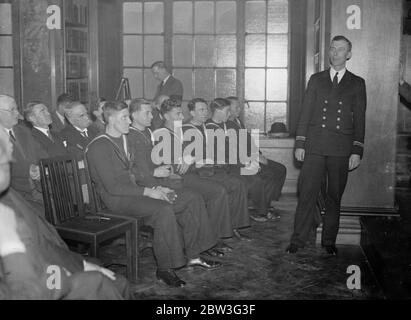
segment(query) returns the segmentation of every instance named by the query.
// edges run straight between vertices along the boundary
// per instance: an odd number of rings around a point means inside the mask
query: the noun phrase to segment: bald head
[[[11,129],[17,124],[19,116],[17,105],[14,98],[10,96],[6,95],[0,95],[0,123],[4,128]]]

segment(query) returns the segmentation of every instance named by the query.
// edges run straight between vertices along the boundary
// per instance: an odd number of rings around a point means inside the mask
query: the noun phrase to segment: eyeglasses
[[[0,109],[0,111],[8,112],[11,113],[17,113],[17,114],[19,113],[17,108],[13,108],[11,109]]]

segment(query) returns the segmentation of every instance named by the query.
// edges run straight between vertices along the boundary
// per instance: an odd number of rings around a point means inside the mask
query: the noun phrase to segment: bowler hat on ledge
[[[269,136],[271,137],[280,138],[284,138],[289,136],[289,134],[286,127],[284,123],[280,122],[274,122],[271,127],[271,129],[268,133]]]

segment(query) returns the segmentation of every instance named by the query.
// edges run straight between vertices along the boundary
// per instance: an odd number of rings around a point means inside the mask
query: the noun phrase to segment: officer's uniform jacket
[[[349,156],[354,153],[363,156],[365,128],[366,94],[365,81],[347,70],[337,86],[334,90],[330,75],[330,69],[312,75],[309,81],[305,96],[302,110],[297,131],[296,143],[295,147],[305,149],[306,153],[317,154],[327,156]]]

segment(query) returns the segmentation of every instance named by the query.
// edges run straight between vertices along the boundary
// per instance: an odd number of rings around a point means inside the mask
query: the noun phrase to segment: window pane
[[[142,69],[124,69],[123,73],[125,78],[128,78],[130,87],[131,95],[132,98],[139,98],[143,97],[143,82]]]
[[[247,1],[245,10],[246,10],[245,14],[246,22],[246,33],[266,33],[266,1]]]
[[[268,35],[267,58],[267,67],[288,67],[288,35]]]
[[[173,73],[174,76],[181,81],[182,81],[184,93],[183,99],[186,100],[191,100],[193,97],[193,89],[192,74],[192,70],[190,69],[175,69]]]
[[[173,33],[193,33],[192,18],[192,2],[186,1],[178,1],[174,2],[173,9]]]
[[[250,102],[247,104],[245,104],[244,111],[244,118],[246,126],[249,129],[258,129],[263,132],[264,132],[264,106],[265,106],[264,102]]]
[[[12,17],[11,10],[11,4],[3,3],[1,4],[0,5],[0,34],[11,34],[12,32],[12,24],[11,15]]]
[[[246,43],[245,66],[247,67],[266,67],[266,35],[250,35],[246,37]]]
[[[266,132],[270,131],[271,125],[275,122],[281,122],[286,123],[287,105],[286,103],[267,103],[266,112]]]
[[[245,96],[246,100],[265,100],[265,69],[246,69],[245,74]]]
[[[273,1],[268,1],[268,33],[288,33],[288,0],[277,0]]]
[[[274,101],[286,101],[288,93],[287,90],[288,74],[287,69],[268,69],[267,72],[267,100]]]
[[[219,69],[221,70],[216,70],[217,74],[217,81],[216,96],[218,97],[222,97],[237,96],[236,87],[236,71],[235,69],[229,70],[223,70]]]
[[[214,36],[195,36],[195,66],[208,67],[214,67],[215,63],[215,51]]]
[[[12,37],[10,36],[0,36],[0,49],[1,47],[0,54],[0,66],[13,66],[13,58],[12,41]]]
[[[123,54],[123,65],[126,66],[142,66],[143,64],[143,59],[142,50],[143,52],[142,37],[140,36],[131,36],[125,35],[123,41],[123,47],[124,45]]]
[[[204,1],[206,2],[196,2],[195,5],[195,33],[205,33],[210,34],[214,33],[214,2],[208,1]]]
[[[210,69],[206,70],[202,69],[198,69],[196,70],[195,71],[195,97],[204,98],[202,99],[210,100],[214,99],[215,91],[215,83],[214,70]]]
[[[146,67],[150,67],[155,61],[162,61],[164,56],[164,52],[163,45],[164,41],[162,36],[146,36],[144,40],[144,63]]]
[[[217,36],[217,41],[216,45],[217,49],[217,67],[236,67],[236,52],[237,54],[236,45],[237,45],[235,36]]]
[[[144,82],[145,80],[144,97],[145,99],[152,100],[154,97],[159,83],[156,81],[152,73],[151,69],[145,69],[144,72]]]
[[[192,67],[193,63],[192,50],[192,36],[174,36],[173,39],[173,65],[175,66],[188,67]]]
[[[147,33],[162,33],[164,30],[163,26],[164,16],[163,7],[163,3],[159,2],[148,2],[144,4],[144,32]]]
[[[233,1],[217,1],[217,6],[216,13],[217,11],[216,28],[216,32],[221,34],[222,33],[235,33],[237,28],[236,27],[236,3]]]
[[[131,2],[125,2],[123,5],[123,32],[126,33],[142,33],[142,5],[141,3]]]

